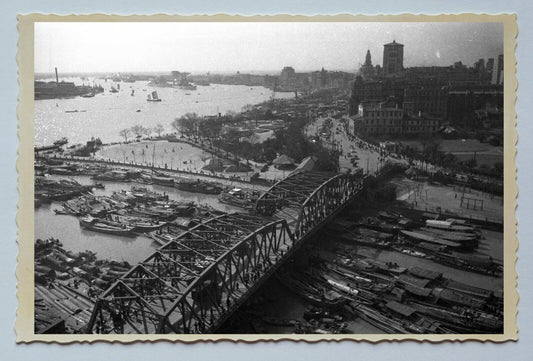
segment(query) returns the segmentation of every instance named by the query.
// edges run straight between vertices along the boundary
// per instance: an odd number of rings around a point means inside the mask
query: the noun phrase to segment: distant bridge
[[[222,215],[208,220],[183,233],[164,245],[121,277],[97,299],[87,330],[90,333],[146,334],[159,333],[212,333],[260,287],[292,253],[323,225],[360,194],[363,188],[363,178],[352,174],[333,174],[313,172],[299,172],[291,175],[273,186],[258,199],[253,214],[237,213]]]

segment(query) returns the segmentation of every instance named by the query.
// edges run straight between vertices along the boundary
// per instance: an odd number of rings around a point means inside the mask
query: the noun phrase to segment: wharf
[[[160,172],[171,175],[178,175],[182,178],[206,181],[215,181],[227,186],[239,186],[243,188],[252,188],[259,191],[267,191],[270,187],[260,184],[254,183],[249,181],[227,177],[224,177],[212,174],[192,172],[178,169],[172,169],[161,167],[155,167],[151,165],[135,164],[124,162],[112,161],[108,161],[100,159],[94,159],[71,156],[70,157],[53,155],[55,156],[51,156],[43,157],[43,159],[50,159],[73,163],[105,165],[109,167],[126,168],[139,171],[146,170]],[[41,157],[36,157],[37,160]]]

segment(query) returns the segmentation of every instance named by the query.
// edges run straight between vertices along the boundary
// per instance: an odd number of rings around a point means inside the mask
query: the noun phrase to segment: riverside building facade
[[[357,114],[350,117],[349,122],[349,131],[354,135],[405,135],[430,134],[436,132],[439,128],[439,119],[425,115],[419,112],[416,115],[408,114],[393,101],[385,102],[364,102],[359,105]]]

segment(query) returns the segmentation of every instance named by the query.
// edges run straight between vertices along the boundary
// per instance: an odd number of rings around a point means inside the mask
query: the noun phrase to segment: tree
[[[251,104],[247,104],[242,107],[242,112],[250,112],[254,110],[254,106]]]
[[[121,130],[119,133],[120,136],[124,137],[124,141],[127,142],[128,138],[128,136],[129,136],[131,132],[130,129],[126,128],[126,129]]]
[[[131,130],[136,136],[138,138],[142,137],[143,135],[147,135],[151,132],[150,131],[149,129],[144,127],[141,125],[136,125],[132,127]]]
[[[222,129],[222,122],[218,119],[204,119],[198,122],[198,131],[199,135],[205,138],[208,138],[211,142],[215,139],[219,137]]]
[[[199,122],[199,116],[195,113],[187,113],[182,116],[174,120],[171,125],[174,129],[182,134],[187,135],[191,135],[195,133]]]
[[[161,137],[161,134],[164,130],[164,128],[162,124],[157,124],[154,128],[153,130],[158,134],[158,137]]]

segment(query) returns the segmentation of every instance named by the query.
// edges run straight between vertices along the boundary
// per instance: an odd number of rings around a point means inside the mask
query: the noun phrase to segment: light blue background
[[[533,209],[531,180],[533,176],[532,162],[530,156],[533,152],[531,112],[532,76],[531,58],[533,11],[532,3],[526,0],[442,1],[298,1],[271,1],[259,3],[249,0],[220,2],[215,1],[129,0],[94,0],[60,1],[0,0],[0,13],[0,183],[0,223],[3,236],[0,240],[0,360],[124,360],[149,359],[172,360],[251,360],[388,360],[521,360],[532,359],[533,310],[532,259]],[[311,344],[296,344],[288,342],[253,345],[227,343],[187,345],[163,343],[130,345],[108,344],[59,346],[38,344],[28,345],[16,345],[13,327],[17,302],[15,295],[16,287],[15,271],[17,250],[15,217],[17,198],[17,176],[15,165],[18,145],[16,107],[18,90],[16,58],[17,40],[16,15],[35,12],[64,14],[81,13],[144,14],[162,13],[191,14],[210,14],[223,13],[248,15],[259,14],[294,13],[307,15],[349,13],[373,14],[409,12],[431,14],[468,12],[496,14],[505,12],[518,14],[519,33],[517,53],[518,57],[519,100],[517,104],[519,140],[517,163],[518,161],[520,194],[518,210],[520,247],[518,264],[520,300],[518,322],[520,329],[520,342],[500,345],[475,343],[451,344],[386,343],[378,345],[350,342]]]

